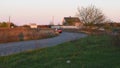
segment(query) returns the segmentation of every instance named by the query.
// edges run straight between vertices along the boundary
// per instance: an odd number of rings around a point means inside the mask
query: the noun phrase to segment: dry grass
[[[0,43],[5,43],[10,42],[21,41],[30,40],[41,39],[55,36],[57,35],[55,33],[54,30],[50,29],[37,29],[23,28],[0,28]]]

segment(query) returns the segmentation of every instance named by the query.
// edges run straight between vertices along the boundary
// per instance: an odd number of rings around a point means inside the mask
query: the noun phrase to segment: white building
[[[30,26],[30,28],[37,28],[38,27],[37,24],[33,23],[31,23]]]

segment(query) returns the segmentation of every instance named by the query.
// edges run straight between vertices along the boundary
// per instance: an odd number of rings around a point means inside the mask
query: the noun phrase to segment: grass
[[[88,37],[77,40],[72,41],[61,44],[57,46],[47,48],[39,49],[32,51],[23,52],[21,53],[8,56],[0,57],[0,68],[120,68],[120,59],[119,61],[120,55],[120,48],[113,45],[111,43],[110,37],[105,35],[101,35],[103,36],[88,36]],[[70,61],[70,63],[67,63],[67,61]]]
[[[41,29],[37,28],[39,29],[24,28],[20,27],[15,27],[17,28],[0,28],[0,43],[5,43],[12,42],[23,41],[32,40],[36,40],[41,39],[48,38],[56,36],[56,34],[53,29]]]

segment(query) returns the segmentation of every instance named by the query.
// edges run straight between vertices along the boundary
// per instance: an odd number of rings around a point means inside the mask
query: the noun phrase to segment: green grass
[[[8,56],[0,57],[0,68],[120,68],[120,48],[113,45],[111,45],[111,41],[109,36],[108,36],[102,35],[104,36],[89,36],[85,38],[83,38],[79,40],[72,41],[65,43],[61,44],[57,46],[47,48],[39,49],[33,51],[29,51],[13,55]],[[68,60],[72,61],[70,63],[66,63],[67,59]]]

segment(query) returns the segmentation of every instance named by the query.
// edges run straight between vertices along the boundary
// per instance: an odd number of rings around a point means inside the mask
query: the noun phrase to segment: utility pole
[[[9,15],[8,27],[10,28],[11,17]]]
[[[52,23],[54,26],[54,15],[52,18]]]

